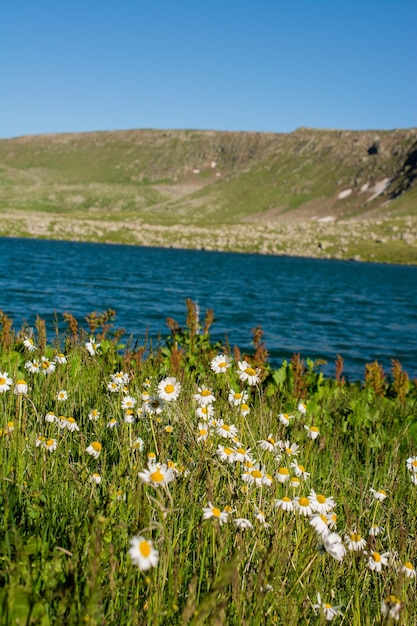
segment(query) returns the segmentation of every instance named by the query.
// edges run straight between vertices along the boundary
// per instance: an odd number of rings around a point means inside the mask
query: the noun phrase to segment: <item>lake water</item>
[[[237,345],[243,350],[251,348],[251,329],[259,324],[264,330],[264,338],[272,363],[277,366],[297,352],[304,358],[325,358],[329,364],[322,369],[326,375],[334,375],[334,362],[338,353],[345,359],[345,374],[350,380],[363,379],[364,365],[377,359],[389,372],[392,358],[398,359],[411,377],[417,377],[417,267],[297,258],[83,243],[0,238],[0,308],[14,320],[14,328],[19,330],[24,320],[33,327],[37,314],[46,320],[51,330],[54,313],[71,312],[80,322],[87,313],[114,308],[117,314],[116,326],[125,328],[128,334],[143,341],[147,330],[153,339],[170,334],[164,320],[169,316],[183,324],[185,317],[185,299],[190,298],[199,304],[202,319],[207,308],[214,309],[216,321],[211,330],[213,340],[228,338],[232,346]]]

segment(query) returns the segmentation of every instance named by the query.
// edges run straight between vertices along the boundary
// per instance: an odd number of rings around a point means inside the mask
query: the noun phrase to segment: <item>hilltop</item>
[[[41,237],[185,247],[225,249],[270,253],[407,262],[417,263],[417,129],[382,131],[320,130],[301,128],[291,133],[137,130],[27,136],[0,140],[0,205],[3,216],[0,235]]]

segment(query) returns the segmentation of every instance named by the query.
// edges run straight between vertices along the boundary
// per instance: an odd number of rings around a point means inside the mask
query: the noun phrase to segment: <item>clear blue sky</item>
[[[0,9],[0,138],[41,133],[145,128],[179,128],[289,132],[300,126],[347,129],[383,129],[417,127],[417,0],[171,0],[3,0]]]

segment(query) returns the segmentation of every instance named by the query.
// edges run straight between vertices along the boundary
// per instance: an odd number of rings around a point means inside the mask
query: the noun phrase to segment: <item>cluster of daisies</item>
[[[361,556],[365,567],[378,574],[391,567],[406,579],[416,579],[416,571],[410,560],[400,562],[397,555],[382,548],[384,529],[375,522],[376,507],[381,506],[388,494],[382,489],[371,488],[372,522],[364,538],[356,526],[342,536],[337,530],[336,501],[332,495],[326,495],[308,485],[311,476],[299,458],[304,449],[286,434],[291,424],[302,421],[307,445],[306,459],[321,436],[319,427],[309,419],[306,405],[302,401],[292,413],[280,413],[276,419],[277,426],[285,435],[270,434],[256,441],[245,442],[241,432],[243,424],[249,437],[252,433],[247,418],[251,411],[250,401],[253,390],[261,382],[261,372],[245,360],[239,361],[233,371],[234,360],[224,354],[219,354],[210,363],[211,372],[228,379],[226,398],[218,398],[212,386],[198,385],[191,395],[195,418],[189,423],[192,442],[216,462],[218,469],[230,476],[245,497],[241,509],[224,502],[223,506],[206,499],[202,505],[202,521],[210,520],[221,525],[231,524],[240,531],[250,532],[256,527],[271,528],[277,517],[293,515],[315,533],[318,550],[340,562],[350,553]],[[159,381],[145,380],[140,391],[136,390],[128,373],[118,370],[103,385],[117,409],[106,423],[108,429],[119,427],[120,422],[130,424],[147,418],[160,424],[165,414],[172,415],[171,409],[182,393],[181,382],[170,375]],[[180,467],[170,459],[158,460],[155,452],[148,452],[147,465],[138,472],[138,479],[152,488],[166,490],[179,476],[186,477],[193,469]],[[131,538],[129,553],[132,561],[143,572],[158,565],[159,554],[151,540],[141,535]],[[65,354],[57,354],[52,360],[44,356],[26,361],[25,368],[31,374],[51,375],[58,366],[68,363]],[[81,429],[74,418],[47,411],[43,420],[60,431],[76,432]],[[382,615],[399,619],[403,603],[394,595],[389,595],[381,604]],[[58,448],[59,435],[49,431],[36,437],[36,446],[52,453]],[[340,607],[323,601],[317,593],[317,602],[312,606],[329,621],[341,614]],[[85,453],[97,460],[102,452],[102,442],[92,440],[85,448]],[[9,391],[14,384],[7,372],[0,372],[0,394]],[[417,457],[409,457],[406,462],[413,483],[417,485]],[[100,343],[91,338],[85,344],[85,349],[92,358],[100,353]],[[25,380],[17,380],[13,389],[16,396],[29,394],[29,387]],[[100,420],[101,414],[97,408],[90,408],[87,418],[93,422]],[[140,436],[132,441],[132,448],[142,451],[146,445]],[[66,390],[60,389],[56,395],[57,404],[69,400]],[[30,353],[37,349],[32,338],[26,337],[23,344]],[[89,476],[90,483],[101,484],[101,475],[96,471]],[[11,433],[14,425],[11,421],[6,427]],[[172,432],[173,427],[168,423],[164,430]],[[118,493],[117,498],[124,499],[123,493]]]

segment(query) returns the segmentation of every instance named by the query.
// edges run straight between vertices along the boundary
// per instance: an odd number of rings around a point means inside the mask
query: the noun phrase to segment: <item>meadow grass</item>
[[[318,363],[305,362],[297,355],[274,371],[269,364],[260,328],[253,331],[253,353],[246,355],[210,340],[211,311],[200,325],[193,302],[187,300],[187,320],[183,326],[168,318],[169,335],[161,346],[121,344],[122,333],[112,327],[113,311],[87,316],[84,325],[66,313],[67,330],[48,339],[43,320],[37,319],[36,329],[14,330],[11,320],[1,313],[0,348],[1,457],[0,624],[134,625],[139,624],[322,624],[333,616],[336,624],[416,623],[417,387],[396,361],[388,377],[377,362],[367,365],[363,381],[345,383],[342,358],[337,359],[335,379],[325,379]]]

